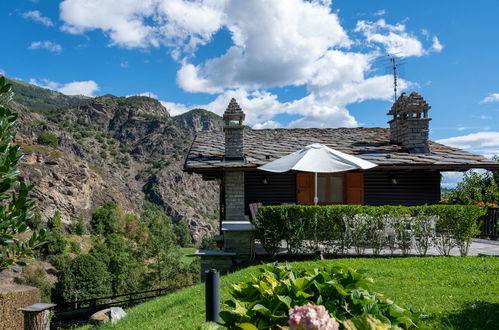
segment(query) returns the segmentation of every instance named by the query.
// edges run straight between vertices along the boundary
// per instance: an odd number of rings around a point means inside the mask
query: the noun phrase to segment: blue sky
[[[8,76],[71,94],[100,95],[108,93],[123,96],[146,93],[161,100],[171,114],[177,114],[199,106],[221,114],[231,97],[235,97],[247,113],[247,122],[255,128],[294,127],[386,126],[387,112],[393,101],[393,88],[386,54],[393,53],[406,63],[400,67],[400,88],[405,91],[417,90],[432,107],[431,139],[486,155],[499,154],[499,41],[497,37],[499,2],[492,0],[470,1],[346,1],[259,0],[245,1],[216,0],[196,1],[170,0],[20,0],[0,2],[3,50],[0,54],[0,71]]]

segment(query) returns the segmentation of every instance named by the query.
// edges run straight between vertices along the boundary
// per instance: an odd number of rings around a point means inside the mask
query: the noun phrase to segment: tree
[[[18,114],[10,110],[6,105],[12,99],[11,85],[6,83],[3,75],[0,79],[0,271],[10,268],[14,264],[25,266],[24,258],[33,254],[35,250],[40,248],[45,241],[46,232],[42,229],[30,232],[30,228],[26,223],[34,216],[32,209],[35,201],[28,196],[32,187],[19,178],[19,162],[23,155],[19,145],[12,144],[15,134],[15,126]]]
[[[181,247],[188,247],[192,246],[192,238],[189,231],[189,228],[186,221],[180,221],[175,225],[173,226],[173,230],[175,234],[176,238],[176,245],[180,246]]]
[[[54,215],[48,222],[48,226],[51,231],[47,238],[47,244],[42,248],[42,252],[45,256],[49,256],[58,255],[64,253],[67,245],[67,241],[64,235],[63,230],[64,232],[64,227],[60,216],[60,212],[56,211]]]
[[[150,281],[154,282],[153,286],[161,286],[165,285],[170,277],[171,273],[178,261],[173,255],[173,250],[175,238],[172,228],[171,218],[167,215],[161,207],[148,202],[144,203],[143,212],[140,219],[147,225],[149,235],[146,243],[148,255],[153,261],[150,265],[152,271]]]
[[[66,301],[70,301],[94,298],[95,297],[110,295],[112,291],[111,288],[111,275],[108,271],[105,263],[95,257],[95,256],[88,254],[78,256],[69,262],[69,264],[61,274],[57,287],[62,298]]]
[[[94,210],[92,214],[91,224],[94,234],[105,235],[121,232],[119,208],[117,204],[113,202],[107,202],[101,207]]]
[[[459,204],[473,204],[474,202],[495,203],[499,203],[499,171],[479,173],[479,172],[473,170],[465,172],[463,179],[458,183],[456,188],[452,189],[448,194],[448,198],[450,201],[454,201]],[[498,155],[493,158],[499,160]]]

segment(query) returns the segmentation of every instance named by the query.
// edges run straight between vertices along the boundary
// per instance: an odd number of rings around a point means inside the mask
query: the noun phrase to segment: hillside
[[[198,175],[188,175],[181,171],[184,156],[196,131],[207,129],[222,129],[221,117],[205,110],[197,109],[172,118],[159,101],[144,96],[120,97],[108,95],[93,98],[70,96],[11,79],[15,96],[10,106],[20,113],[19,133],[16,139],[23,147],[26,155],[20,172],[35,186],[34,193],[42,220],[46,221],[58,209],[64,222],[68,224],[81,218],[89,222],[92,210],[108,201],[115,201],[127,212],[137,213],[145,199],[162,206],[174,220],[187,222],[194,240],[198,241],[208,232],[215,231],[218,217],[218,186],[211,182],[204,182]]]

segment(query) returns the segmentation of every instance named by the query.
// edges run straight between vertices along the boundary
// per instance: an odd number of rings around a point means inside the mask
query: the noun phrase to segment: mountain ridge
[[[194,241],[199,242],[205,234],[217,230],[218,222],[218,186],[212,182],[204,182],[199,175],[189,175],[182,171],[183,159],[197,131],[209,129],[222,129],[223,123],[220,116],[203,109],[195,109],[172,118],[167,109],[157,100],[144,96],[118,97],[111,95],[105,95],[92,98],[68,97],[24,82],[21,89],[14,80],[13,93],[23,92],[22,97],[14,95],[14,100],[10,105],[20,116],[16,141],[22,145],[26,155],[23,160],[21,170],[25,178],[35,185],[34,196],[38,201],[38,209],[44,222],[58,210],[66,226],[80,218],[89,223],[92,210],[108,201],[116,201],[128,212],[138,213],[145,199],[162,206],[175,222],[184,221],[188,224]],[[39,138],[43,134],[53,137],[54,144],[50,145]]]

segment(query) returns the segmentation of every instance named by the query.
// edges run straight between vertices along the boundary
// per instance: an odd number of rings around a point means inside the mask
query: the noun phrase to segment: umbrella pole
[[[317,237],[317,213],[316,215],[317,210],[315,210],[314,217],[314,236],[315,250],[319,249],[318,248]],[[315,174],[315,182],[314,186],[315,190],[314,199],[314,205],[317,206],[318,202],[318,192],[317,194],[318,188],[318,175],[316,171]]]
[[[316,171],[315,174],[315,181],[314,186],[315,190],[314,199],[314,205],[317,205],[318,203],[318,192],[317,194],[318,188],[317,189],[318,181],[318,176]]]

